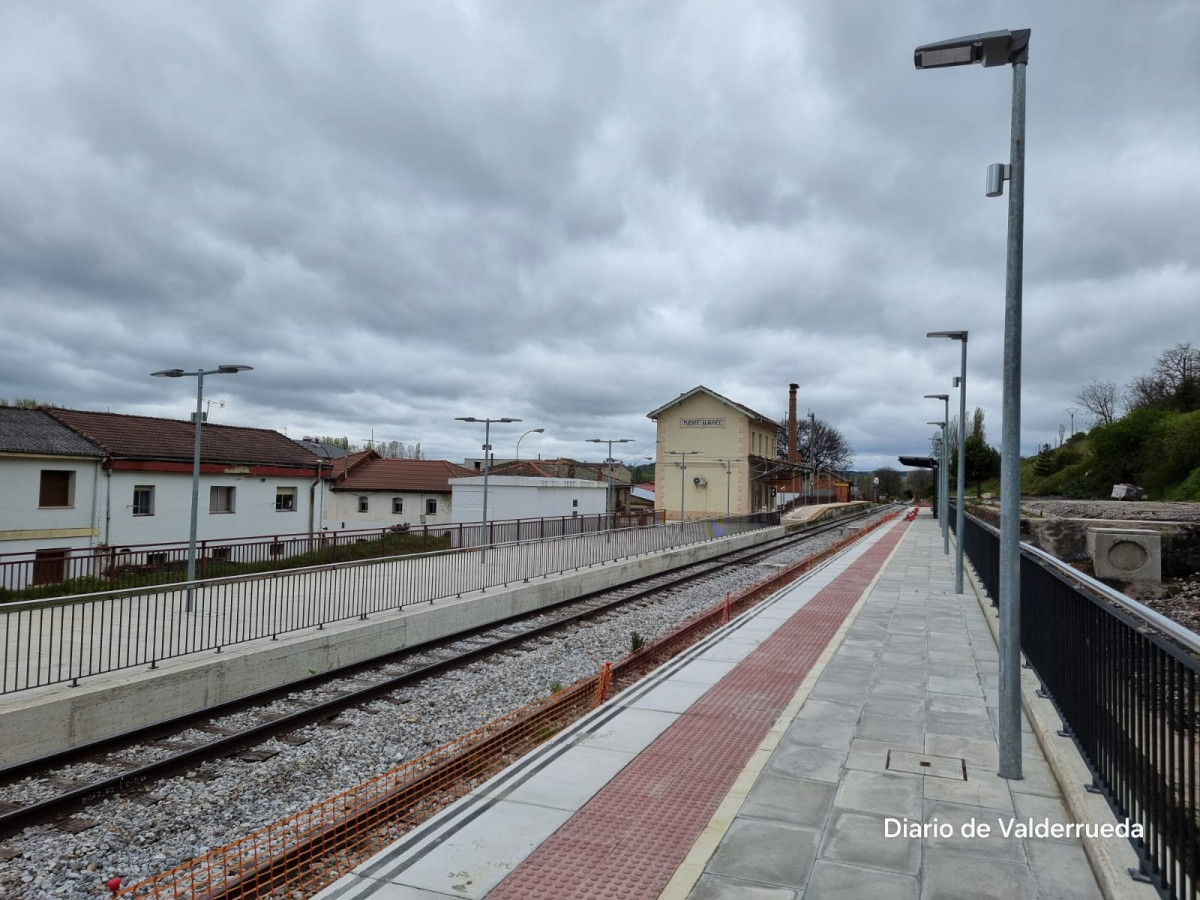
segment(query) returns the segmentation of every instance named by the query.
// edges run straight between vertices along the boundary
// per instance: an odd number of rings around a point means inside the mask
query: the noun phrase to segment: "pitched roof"
[[[478,474],[474,471],[444,460],[425,460],[381,458],[376,453],[375,458],[366,459],[351,468],[349,475],[339,481],[333,489],[348,491],[399,491],[450,492],[449,479],[474,476]]]
[[[323,459],[337,459],[350,455],[351,451],[330,443],[313,438],[306,437],[301,439],[292,439],[298,444]]]
[[[0,451],[43,454],[100,457],[105,455],[102,449],[68,428],[41,409],[17,407],[0,407]]]
[[[338,479],[345,477],[347,473],[368,460],[381,458],[377,451],[369,448],[361,451],[356,451],[345,456],[331,460],[330,478]]]
[[[591,465],[571,460],[546,461],[542,460],[522,460],[496,466],[490,469],[490,474],[497,475],[522,477],[567,478],[596,481],[603,480],[607,476],[600,473]],[[472,476],[480,472],[470,472]]]
[[[195,424],[189,421],[100,412],[54,409],[48,413],[64,425],[96,444],[114,458],[168,461],[192,461],[194,453]],[[272,430],[206,423],[202,427],[202,462],[220,464],[263,465],[315,468],[318,461],[314,454],[280,433]]]
[[[730,399],[702,385],[700,385],[647,414],[648,418],[655,419],[664,411],[699,393],[704,393],[725,404],[751,419],[756,419],[778,428],[778,422],[768,417]]]

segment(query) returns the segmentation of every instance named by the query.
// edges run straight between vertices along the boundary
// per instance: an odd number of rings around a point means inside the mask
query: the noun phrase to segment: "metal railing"
[[[197,542],[197,577],[232,575],[237,568],[268,570],[296,567],[296,557],[315,556],[308,564],[374,557],[436,549],[479,546],[485,542],[484,529],[479,523],[445,523],[204,539]],[[154,543],[0,553],[0,602],[161,583],[182,577],[186,569],[189,545],[186,540]],[[487,528],[486,543],[508,543],[654,524],[658,520],[653,509],[594,515],[491,521]],[[75,590],[64,591],[71,581],[79,583]]]
[[[1142,870],[1169,898],[1193,898],[1200,886],[1200,636],[1033,547],[1021,545],[1021,647],[1093,773],[1095,788],[1105,793],[1118,816],[1143,825],[1144,838],[1130,838],[1142,861]],[[997,530],[970,515],[965,517],[964,550],[991,598],[999,597],[999,539]]]
[[[730,620],[897,515],[892,514],[745,589],[693,617],[615,663],[605,663],[598,673],[504,715],[457,739],[340,794],[163,873],[114,891],[118,897],[176,900],[199,897],[226,900],[262,900],[283,895],[312,896],[510,764],[597,707],[609,697],[693,645]]]
[[[143,665],[154,667],[163,660],[340,621],[367,618],[373,614],[686,545],[691,545],[779,524],[778,513],[762,514],[643,527],[491,546],[485,559],[471,548],[294,569],[253,575],[197,580],[190,604],[185,582],[9,604],[0,608],[4,647],[1,694]]]

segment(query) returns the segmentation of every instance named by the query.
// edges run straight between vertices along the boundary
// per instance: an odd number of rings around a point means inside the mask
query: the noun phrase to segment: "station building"
[[[788,435],[791,460],[779,457],[778,422],[701,385],[647,414],[657,425],[657,452],[655,499],[655,510],[667,520],[707,518],[775,510],[777,494],[798,491],[804,471],[795,449],[795,435]]]

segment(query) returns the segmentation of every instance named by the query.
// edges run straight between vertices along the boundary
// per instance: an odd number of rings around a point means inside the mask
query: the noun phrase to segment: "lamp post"
[[[482,446],[484,454],[484,475],[482,509],[482,527],[480,555],[481,566],[485,561],[488,533],[487,507],[488,503],[488,483],[490,464],[491,447],[490,442],[490,426],[493,422],[498,423],[515,423],[523,420],[508,417],[496,418],[455,417],[455,420],[473,423],[485,423],[485,440]]]
[[[164,377],[175,378],[186,377],[197,377],[197,399],[195,415],[193,459],[193,476],[190,517],[189,545],[187,567],[186,612],[191,613],[194,608],[194,601],[198,515],[199,477],[201,450],[201,435],[204,375],[217,374],[235,374],[239,372],[251,370],[252,366],[240,365],[223,365],[211,370],[198,369],[194,371],[186,371],[178,368],[158,371],[151,373],[152,377]]]
[[[813,502],[815,506],[817,499],[816,492],[817,488],[816,477],[817,468],[816,464],[815,437],[815,414],[810,410],[807,414],[810,420],[809,458],[812,475],[809,477],[812,484]]]
[[[1070,436],[1074,437],[1074,416],[1079,410],[1075,407],[1068,407],[1063,410],[1068,413],[1070,420]]]
[[[966,379],[968,331],[963,330],[928,332],[927,338],[946,338],[961,341],[961,362],[960,375],[955,378],[954,386],[958,388],[960,401],[956,490],[956,517],[955,588],[956,594],[962,594],[964,589],[963,548],[965,473],[965,389]]]
[[[545,433],[545,428],[536,428],[525,432],[518,440],[516,446],[515,459],[519,462],[519,456],[520,444],[524,437],[532,433]]]
[[[585,440],[588,442],[599,443],[608,445],[608,457],[606,461],[608,466],[608,484],[606,494],[606,515],[611,514],[612,500],[613,476],[613,466],[614,460],[612,456],[612,445],[615,443],[626,443],[633,442],[633,439],[604,439],[594,438]],[[608,526],[611,527],[611,521]]]
[[[941,439],[940,458],[938,466],[939,502],[939,513],[942,517],[941,526],[943,536],[944,554],[948,555],[948,531],[946,523],[944,494],[942,486],[945,479],[946,457],[946,433],[947,423],[943,421],[930,421],[925,424],[941,427]]]
[[[685,486],[686,460],[687,456],[700,453],[702,451],[667,451],[667,455],[677,455],[681,457],[679,464],[681,468],[681,486],[680,509],[680,520],[681,524],[685,522],[685,507],[684,496]]]
[[[1000,651],[999,776],[1016,779],[1022,778],[1020,712],[1020,426],[1023,241],[1026,75],[1030,29],[1001,30],[918,46],[913,53],[917,69],[959,66],[980,63],[985,67],[1011,64],[1013,72],[1009,163],[988,166],[986,195],[1001,196],[1004,180],[1010,181],[1005,302],[1000,546],[999,561]]]
[[[944,412],[945,422],[943,422],[941,446],[942,456],[940,466],[938,491],[944,550],[945,555],[949,554],[948,498],[949,486],[949,468],[948,427],[949,419],[948,406],[949,394],[926,394],[925,399],[938,399],[944,401]]]

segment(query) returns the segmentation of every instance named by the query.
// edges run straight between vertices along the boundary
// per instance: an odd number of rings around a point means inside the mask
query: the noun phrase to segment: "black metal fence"
[[[1131,840],[1143,861],[1142,869],[1169,898],[1194,898],[1200,882],[1200,637],[1034,548],[1021,547],[1021,647],[1093,772],[1096,787],[1107,795],[1118,816],[1143,825],[1144,838]],[[963,548],[993,602],[999,595],[999,532],[974,517],[966,515]]]
[[[42,600],[15,602],[0,606],[0,628],[4,635],[0,694],[67,681],[138,665],[154,666],[161,660],[341,621],[367,618],[373,614],[602,564],[670,548],[700,543],[780,524],[779,513],[760,514],[632,528],[490,546],[485,550],[461,549],[284,570],[253,575],[198,580],[191,587],[178,583]]]

